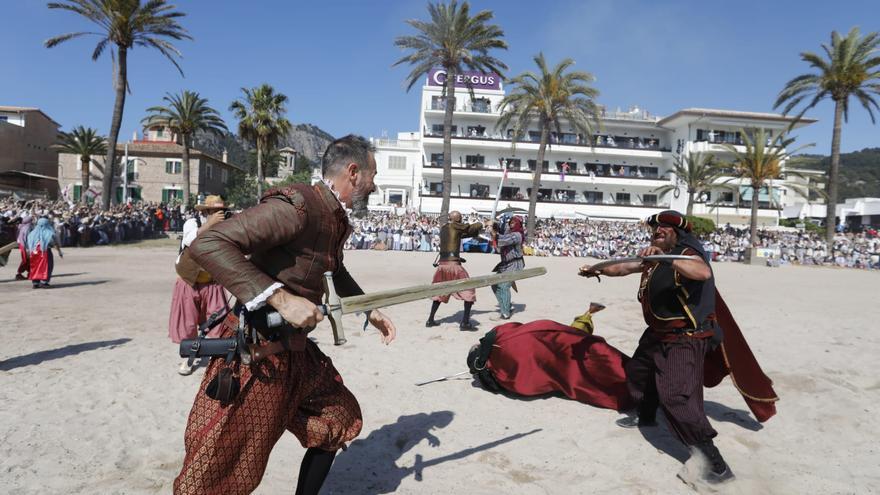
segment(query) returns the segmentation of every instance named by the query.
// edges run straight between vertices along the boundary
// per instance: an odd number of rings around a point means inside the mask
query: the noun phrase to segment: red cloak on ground
[[[505,390],[525,396],[532,396],[550,393],[561,393],[570,398],[593,406],[618,410],[630,409],[632,404],[627,391],[624,364],[628,357],[601,338],[551,320],[538,320],[524,324],[513,322],[496,327],[494,331],[496,337],[486,367],[498,385]]]
[[[622,411],[634,407],[626,386],[624,366],[629,357],[599,337],[551,320],[538,320],[524,324],[513,322],[496,327],[494,340],[483,338],[480,343],[492,346],[484,371],[489,371],[494,382],[503,389],[524,396],[533,396],[551,393],[560,393],[571,399],[594,406]],[[776,413],[774,402],[779,399],[773,390],[771,381],[762,371],[723,299],[716,291],[716,318],[724,333],[724,342],[707,354],[704,367],[705,387],[715,387],[728,375],[759,422],[764,422]]]

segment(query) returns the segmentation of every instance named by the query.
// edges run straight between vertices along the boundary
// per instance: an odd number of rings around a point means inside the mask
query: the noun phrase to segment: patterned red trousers
[[[205,394],[205,388],[225,364],[223,358],[214,358],[207,369],[190,414],[185,434],[186,453],[182,470],[174,482],[174,494],[249,494],[259,485],[272,448],[285,430],[291,431],[305,448],[315,447],[330,451],[336,451],[359,434],[362,426],[361,410],[353,394],[343,385],[341,377],[328,357],[311,341],[306,341],[304,350],[274,355],[256,365],[240,367],[241,390],[235,401],[225,407]],[[227,320],[224,336],[236,325]]]

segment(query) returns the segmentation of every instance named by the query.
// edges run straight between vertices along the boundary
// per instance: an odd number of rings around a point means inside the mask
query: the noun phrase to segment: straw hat
[[[195,209],[200,211],[208,209],[228,209],[220,195],[208,195],[205,199],[203,203],[195,206]]]

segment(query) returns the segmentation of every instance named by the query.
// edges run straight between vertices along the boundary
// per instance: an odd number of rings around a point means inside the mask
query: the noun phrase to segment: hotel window
[[[431,105],[431,109],[436,110],[446,110],[446,98],[441,96],[432,96]]]
[[[536,142],[540,142],[541,136],[541,132],[539,131],[529,131],[527,141]]]
[[[486,132],[486,127],[481,125],[475,126],[468,126],[466,130],[467,130],[467,137],[486,137],[485,130]]]
[[[491,101],[487,98],[477,98],[472,101],[472,108],[473,112],[486,113],[491,113]]]
[[[535,160],[528,160],[527,162],[530,170],[533,171],[536,169],[536,165],[537,161]],[[545,172],[549,171],[549,161],[545,160],[544,159],[542,166],[542,171]]]
[[[643,195],[642,200],[643,205],[650,206],[656,206],[657,204],[657,195],[655,194],[647,194]]]
[[[166,160],[165,165],[165,170],[166,174],[181,174],[181,160]]]
[[[512,187],[504,186],[501,190],[500,198],[506,200],[519,199],[523,199],[519,193],[519,187]]]
[[[211,164],[206,164],[206,178],[208,179],[212,179],[213,177],[213,168]]]
[[[481,184],[471,184],[469,187],[469,193],[470,197],[475,198],[489,198],[489,186]]]
[[[126,169],[127,179],[130,183],[131,182],[137,181],[138,177],[137,166],[137,159],[131,158],[128,161]]]
[[[432,124],[432,136],[442,136],[444,132],[444,124]],[[452,124],[451,133],[454,137],[457,133],[457,126]]]
[[[630,193],[616,193],[615,198],[615,202],[618,204],[630,204],[631,199],[630,198]]]
[[[521,169],[521,159],[509,158],[505,158],[507,159],[504,159],[505,166],[509,169],[513,170],[517,170]]]
[[[434,183],[430,183],[429,190],[431,194],[439,195],[442,194],[443,190],[443,186],[442,182],[432,182]]]
[[[406,170],[406,156],[389,156],[388,163],[388,169],[393,170]]]
[[[603,201],[603,192],[599,191],[586,191],[583,193],[587,203],[596,204],[601,204]]]
[[[442,166],[444,162],[442,153],[432,153],[430,158],[431,166]]]
[[[539,201],[550,200],[552,199],[552,195],[553,193],[552,189],[545,189],[539,188],[537,198]],[[527,192],[529,196],[531,196],[532,188],[527,188]]]
[[[722,192],[721,195],[720,201],[723,203],[733,203],[734,199],[734,193],[732,192]]]
[[[465,160],[467,168],[480,168],[484,166],[485,158],[483,155],[466,155]]]
[[[565,164],[569,165],[566,174],[577,174],[577,163],[574,161],[567,160],[569,161],[557,161],[556,163],[557,171],[562,172]]]

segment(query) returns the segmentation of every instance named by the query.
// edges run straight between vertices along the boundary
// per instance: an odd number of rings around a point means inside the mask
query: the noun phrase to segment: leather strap
[[[260,344],[249,344],[248,346],[253,362],[258,362],[264,360],[270,356],[286,352],[301,352],[305,350],[306,334],[297,331],[293,331],[273,341],[264,341]]]

